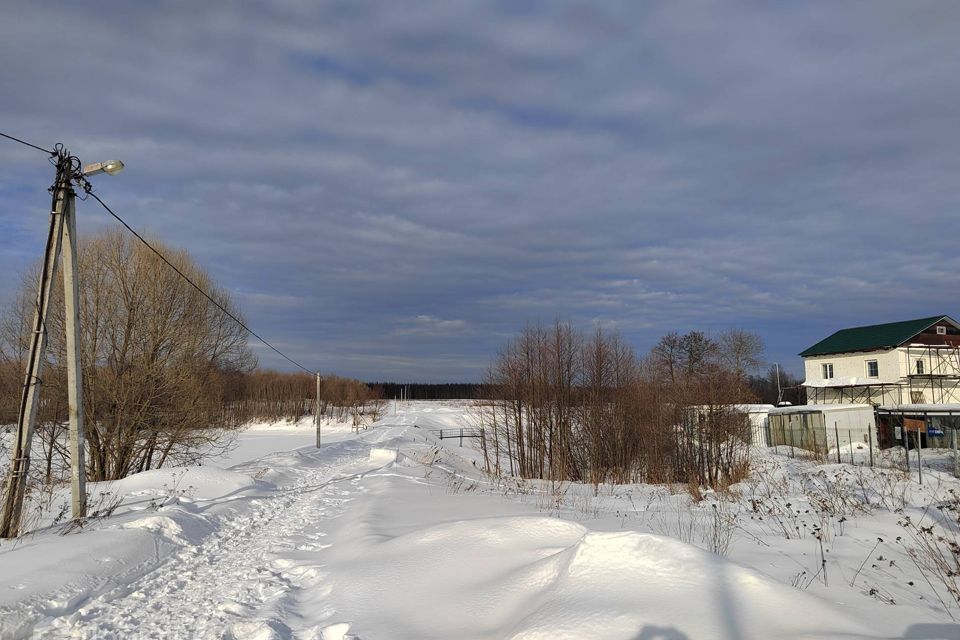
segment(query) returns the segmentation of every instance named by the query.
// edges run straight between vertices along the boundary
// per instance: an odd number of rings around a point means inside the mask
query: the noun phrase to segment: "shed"
[[[868,404],[818,404],[774,408],[769,411],[769,429],[771,446],[788,445],[816,452],[826,452],[834,448],[847,446],[856,443],[868,443],[876,438],[874,407]]]
[[[762,446],[770,446],[768,414],[776,406],[768,404],[739,404],[733,406],[734,410],[744,414],[750,423],[752,436],[751,444]]]
[[[750,443],[762,446],[769,446],[768,412],[773,409],[775,405],[765,404],[731,404],[729,405],[695,405],[686,408],[687,416],[687,427],[691,425],[691,420],[704,418],[713,412],[731,412],[743,415],[750,428]]]
[[[953,446],[956,431],[960,431],[960,403],[948,404],[913,404],[887,405],[878,407],[876,411],[878,418],[881,447],[905,445],[908,449],[918,445],[924,448],[940,448]]]

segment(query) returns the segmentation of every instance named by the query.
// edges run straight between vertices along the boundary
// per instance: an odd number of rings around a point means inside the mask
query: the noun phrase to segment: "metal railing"
[[[474,428],[468,427],[466,428],[454,428],[428,429],[427,431],[433,434],[440,440],[449,439],[459,439],[459,447],[463,447],[463,439],[482,439],[485,431],[481,428]]]

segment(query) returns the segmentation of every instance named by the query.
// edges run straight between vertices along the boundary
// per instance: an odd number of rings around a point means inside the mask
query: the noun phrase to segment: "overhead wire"
[[[94,199],[115,219],[128,231],[132,234],[146,247],[211,303],[251,335],[284,359],[305,372],[312,375],[316,372],[309,369],[276,347],[250,327],[208,293],[168,259],[125,221],[94,192],[91,184],[81,172],[79,160],[74,156],[67,156],[62,144],[56,145],[56,150],[49,150],[8,134],[0,132],[0,136],[21,144],[44,152],[59,159],[58,162],[69,162],[76,182],[81,188],[84,195],[79,197],[83,199],[88,196]]]
[[[88,196],[94,199],[114,218],[139,240],[147,248],[156,255],[168,266],[209,301],[251,335],[273,351],[300,369],[311,375],[315,373],[284,353],[252,329],[241,320],[213,298],[167,258],[107,205],[96,193],[87,188],[88,182],[85,190]]]
[[[41,147],[8,134],[0,132],[0,136],[34,149],[41,151],[50,155],[54,155],[57,153],[55,151]]]

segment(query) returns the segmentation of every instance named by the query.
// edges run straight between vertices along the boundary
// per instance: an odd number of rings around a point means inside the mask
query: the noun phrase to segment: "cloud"
[[[413,318],[401,320],[402,325],[391,333],[395,336],[438,336],[461,335],[469,331],[469,324],[466,320],[454,319],[444,319],[426,315],[419,315]]]
[[[128,167],[118,178],[97,177],[98,192],[134,226],[189,250],[241,303],[252,327],[324,370],[363,377],[438,380],[477,377],[504,339],[528,323],[564,316],[585,326],[607,318],[643,351],[666,330],[746,328],[762,333],[772,358],[799,368],[795,353],[841,326],[954,312],[959,154],[956,74],[959,7],[947,2],[738,6],[717,2],[581,3],[439,2],[410,5],[378,2],[184,3],[112,4],[95,13],[76,3],[43,1],[12,7],[0,27],[1,128],[44,144],[62,141],[87,161],[120,156]],[[42,154],[0,143],[0,271],[14,275],[42,252],[51,171]],[[80,230],[92,232],[109,223],[89,201],[78,208]],[[0,278],[0,296],[9,296],[18,279]],[[285,365],[263,353],[264,365]]]

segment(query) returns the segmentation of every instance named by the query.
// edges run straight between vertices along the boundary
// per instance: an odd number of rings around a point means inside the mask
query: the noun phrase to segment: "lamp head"
[[[111,175],[116,175],[122,171],[124,167],[124,163],[119,160],[111,160],[104,162],[96,163],[85,166],[82,171],[83,175],[88,177],[104,173]]]

